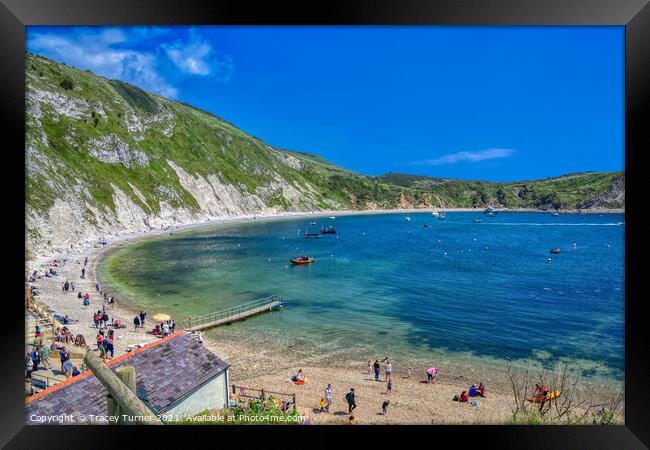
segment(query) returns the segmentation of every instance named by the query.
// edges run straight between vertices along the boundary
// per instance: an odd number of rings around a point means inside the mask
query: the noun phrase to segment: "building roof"
[[[228,368],[229,364],[219,358],[183,331],[177,331],[171,335],[106,362],[113,370],[123,365],[134,366],[136,373],[136,390],[138,397],[146,403],[154,412],[161,413]],[[89,369],[76,377],[26,398],[27,424],[42,423],[43,417],[59,416],[64,414],[73,418],[61,423],[87,423],[90,415],[107,416],[107,391]],[[86,417],[85,421],[78,420],[80,415]],[[107,423],[101,420],[96,423]]]

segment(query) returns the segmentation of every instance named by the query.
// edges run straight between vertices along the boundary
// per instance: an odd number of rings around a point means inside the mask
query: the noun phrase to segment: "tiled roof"
[[[137,395],[156,412],[164,412],[166,408],[185,396],[229,367],[227,363],[219,358],[183,331],[178,331],[172,335],[109,361],[108,365],[114,369],[123,365],[135,367],[137,382]],[[65,415],[73,416],[66,423],[87,423],[90,415],[106,416],[107,412],[106,396],[107,392],[98,379],[89,370],[80,375],[26,399],[27,424],[40,423],[43,417]],[[79,414],[87,417],[85,422],[79,421]]]

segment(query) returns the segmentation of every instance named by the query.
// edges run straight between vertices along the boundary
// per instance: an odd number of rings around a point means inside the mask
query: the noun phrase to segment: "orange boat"
[[[292,265],[300,265],[312,263],[315,260],[311,257],[307,256],[302,256],[294,259],[291,259],[290,261]]]

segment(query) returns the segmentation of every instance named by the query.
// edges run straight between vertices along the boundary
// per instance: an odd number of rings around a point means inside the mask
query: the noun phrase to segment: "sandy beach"
[[[382,369],[381,382],[375,382],[372,374],[367,374],[366,360],[337,367],[329,365],[302,365],[299,356],[277,351],[270,342],[248,347],[240,342],[206,336],[205,345],[220,357],[231,364],[230,383],[250,388],[296,394],[298,407],[315,423],[345,423],[348,416],[344,397],[350,388],[355,388],[358,408],[353,412],[359,423],[372,424],[395,423],[503,423],[512,417],[513,400],[504,379],[500,377],[500,384],[483,379],[468,379],[465,374],[451,373],[439,367],[443,375],[431,384],[421,382],[426,378],[424,367],[413,367],[411,378],[406,378],[406,366],[393,366],[393,391],[388,395]],[[69,316],[72,322],[68,327],[74,334],[82,334],[91,348],[95,348],[96,329],[93,322],[93,314],[102,308],[102,299],[95,287],[97,262],[110,250],[138,240],[212,225],[293,217],[341,216],[351,214],[407,213],[432,211],[427,210],[353,211],[321,211],[310,213],[285,213],[267,216],[243,216],[116,236],[107,236],[106,246],[93,242],[86,242],[54,254],[37,256],[34,260],[26,261],[26,274],[37,270],[41,276],[44,269],[52,267],[58,272],[56,277],[41,277],[29,285],[34,287],[36,299],[46,304],[55,313]],[[116,331],[115,356],[123,354],[130,346],[152,342],[158,338],[148,333],[155,324],[149,318],[160,311],[149,311],[144,330],[134,331],[133,318],[139,311],[136,304],[128,305],[119,302],[119,298],[117,304],[108,309],[109,316],[123,321],[128,327]],[[477,398],[478,407],[451,401],[453,396],[468,388],[470,384],[487,383],[487,398]],[[333,385],[333,408],[331,414],[317,412],[316,408],[328,383]],[[298,387],[287,379],[299,369],[304,369],[307,383]],[[65,378],[57,371],[59,358],[52,358],[54,371],[37,372],[60,379]],[[78,291],[91,294],[90,305],[86,308],[77,297]],[[75,282],[75,292],[63,293],[61,285],[66,280]],[[73,363],[80,365],[83,349],[72,349]],[[387,415],[381,414],[381,406],[385,399],[391,399]],[[85,278],[79,278],[85,256],[89,259]],[[33,338],[33,330],[26,329],[27,343]],[[174,318],[180,325],[182,318]]]

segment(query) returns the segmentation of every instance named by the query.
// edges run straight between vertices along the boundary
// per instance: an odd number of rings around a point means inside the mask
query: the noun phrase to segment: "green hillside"
[[[471,207],[494,206],[538,208],[623,207],[624,195],[612,188],[623,188],[623,173],[585,173],[544,180],[510,183],[452,180],[396,174],[374,177],[364,176],[336,166],[316,155],[274,148],[211,113],[186,104],[161,97],[120,81],[108,79],[27,53],[26,62],[26,221],[28,239],[39,245],[51,240],[65,244],[104,233],[231,215],[286,211],[415,207]]]

